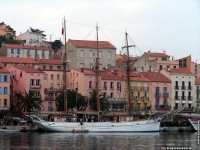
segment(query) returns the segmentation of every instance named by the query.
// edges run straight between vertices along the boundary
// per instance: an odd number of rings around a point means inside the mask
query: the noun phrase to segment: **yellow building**
[[[0,69],[0,110],[9,110],[10,108],[10,74],[7,70],[3,69]]]
[[[14,31],[11,27],[7,25],[3,22],[1,22],[0,25],[0,35],[5,36],[14,36],[15,38],[16,31]]]

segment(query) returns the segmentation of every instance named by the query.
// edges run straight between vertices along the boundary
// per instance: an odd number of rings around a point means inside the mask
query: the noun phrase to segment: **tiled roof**
[[[145,52],[144,54],[148,55],[150,57],[170,57],[170,56],[164,53],[150,52]]]
[[[195,83],[196,85],[200,85],[200,77],[195,79]]]
[[[145,77],[142,73],[138,73],[134,72],[136,73],[131,73],[130,78],[131,81],[137,81],[148,82],[149,80],[149,79]]]
[[[70,39],[67,41],[71,43],[77,48],[97,48],[97,41],[83,40],[74,40]],[[117,48],[110,43],[111,42],[105,41],[99,41],[98,44],[99,49],[115,49]]]
[[[152,82],[158,82],[171,83],[171,80],[169,79],[159,72],[143,72],[142,74],[146,77]]]
[[[20,63],[18,64],[22,63],[33,64],[37,64],[38,63],[35,59],[31,58],[24,58],[10,57],[0,57],[0,63]]]
[[[100,71],[101,79],[104,80],[124,80],[124,77],[123,79],[124,75],[125,72],[117,70],[105,70],[101,72]]]
[[[4,46],[8,48],[22,49],[26,49],[39,50],[52,50],[52,49],[45,47],[41,47],[31,46],[23,45],[25,46],[13,44],[5,44],[2,46]]]
[[[76,71],[83,73],[86,75],[95,75],[95,70],[91,69],[88,69],[84,68],[82,69],[77,69]]]
[[[38,59],[39,64],[49,64],[58,65],[62,65],[63,63],[63,61],[58,59]]]
[[[10,72],[6,69],[0,69],[0,73],[8,73]]]
[[[188,74],[193,75],[193,73],[184,68],[172,68],[170,71],[170,73],[175,74]]]
[[[38,70],[32,67],[24,66],[19,66],[15,65],[14,67],[24,71],[27,73],[44,73],[40,70]]]

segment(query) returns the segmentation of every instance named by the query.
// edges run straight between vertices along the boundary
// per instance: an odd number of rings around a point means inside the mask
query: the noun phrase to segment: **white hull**
[[[85,122],[81,125],[80,123],[68,122],[55,122],[37,121],[35,122],[39,129],[50,132],[82,132],[86,131],[91,132],[158,132],[160,128],[160,121],[158,120],[146,120],[142,121],[124,122]]]
[[[194,121],[190,119],[188,119],[191,124],[196,132],[197,130],[198,132],[198,121],[196,121],[198,120]]]

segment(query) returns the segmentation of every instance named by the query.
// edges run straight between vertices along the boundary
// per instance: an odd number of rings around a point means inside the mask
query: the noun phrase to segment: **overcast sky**
[[[17,35],[26,31],[30,27],[44,30],[47,35],[47,40],[49,40],[51,34],[53,40],[62,38],[61,32],[62,24],[62,20],[65,15],[66,18],[67,38],[85,40],[95,40],[96,33],[94,28],[97,22],[100,29],[99,30],[99,40],[109,41],[117,47],[117,52],[121,51],[121,47],[125,45],[125,37],[124,33],[126,28],[130,37],[128,42],[131,44],[136,43],[136,48],[131,50],[131,55],[140,55],[149,50],[153,52],[161,52],[166,51],[167,54],[176,58],[184,57],[191,54],[193,62],[198,59],[198,63],[200,63],[200,0],[0,0],[0,22],[4,22],[12,27],[16,31]]]

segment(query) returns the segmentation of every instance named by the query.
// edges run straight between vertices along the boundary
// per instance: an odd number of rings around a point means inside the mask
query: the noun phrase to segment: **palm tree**
[[[35,91],[31,91],[27,92],[26,91],[22,93],[20,92],[16,92],[15,95],[17,99],[16,100],[17,105],[16,106],[18,110],[18,111],[25,112],[30,112],[34,110],[40,110],[42,107],[42,101],[40,97],[39,99],[39,97],[35,95]]]

